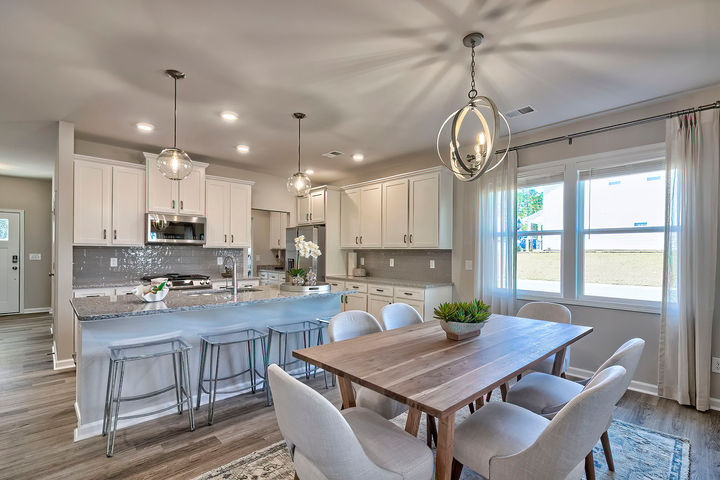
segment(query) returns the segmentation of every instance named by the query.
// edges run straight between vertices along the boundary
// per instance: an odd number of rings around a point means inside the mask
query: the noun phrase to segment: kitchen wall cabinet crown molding
[[[254,183],[236,179],[211,176],[205,183],[206,224],[206,248],[245,248],[251,246],[251,209],[252,187]]]
[[[194,215],[205,216],[206,210],[205,179],[205,171],[209,164],[202,162],[193,161],[193,170],[184,180],[178,181],[171,180],[162,175],[156,165],[157,154],[144,152],[147,184],[146,193],[147,202],[146,211],[150,213],[162,213],[182,215]]]

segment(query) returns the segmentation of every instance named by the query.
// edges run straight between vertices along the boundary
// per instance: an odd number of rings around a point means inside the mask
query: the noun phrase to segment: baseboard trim
[[[633,380],[629,386],[629,390],[635,391],[655,396],[658,396],[658,389],[657,385]],[[589,378],[594,372],[574,367],[569,367],[567,371],[568,375],[580,378]],[[720,398],[710,397],[710,409],[713,410],[720,411]]]
[[[75,369],[75,363],[73,358],[66,359],[62,359],[58,360],[57,357],[57,351],[55,342],[53,339],[52,350],[53,366],[53,370],[60,370]]]
[[[24,308],[22,313],[24,314],[45,313],[50,313],[52,308],[48,307],[38,307],[36,308]]]

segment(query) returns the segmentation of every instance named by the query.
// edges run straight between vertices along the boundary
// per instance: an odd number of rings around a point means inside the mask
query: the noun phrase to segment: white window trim
[[[562,172],[564,176],[563,189],[563,231],[561,235],[561,294],[523,290],[517,290],[516,298],[520,300],[552,300],[564,304],[652,313],[661,313],[661,302],[583,295],[584,260],[578,256],[585,250],[583,245],[585,230],[582,215],[583,199],[579,194],[578,171],[594,168],[604,168],[665,159],[666,151],[665,142],[659,143],[548,162],[541,164],[518,167],[518,181],[546,177]],[[590,229],[590,233],[623,233],[635,233],[664,231],[664,227],[627,227],[629,228]],[[517,232],[518,236],[540,233],[532,232]],[[547,233],[558,233],[554,230]]]

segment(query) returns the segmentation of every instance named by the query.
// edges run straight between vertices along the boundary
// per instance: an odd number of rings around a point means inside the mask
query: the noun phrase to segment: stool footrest
[[[149,412],[141,414],[130,415],[124,416],[120,416],[116,419],[121,420],[125,420],[130,419],[139,418],[163,412],[168,410],[175,409],[182,405],[183,405],[184,402],[173,404],[167,407]]]
[[[162,394],[176,389],[176,385],[171,385],[169,386],[146,394],[142,394],[133,396],[121,397],[119,400],[123,402],[128,401],[134,401],[143,399]]]

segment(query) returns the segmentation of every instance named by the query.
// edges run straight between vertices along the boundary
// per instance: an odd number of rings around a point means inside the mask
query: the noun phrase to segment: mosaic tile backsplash
[[[209,275],[213,278],[218,278],[225,269],[217,264],[217,257],[235,256],[238,264],[238,275],[243,276],[247,265],[244,249],[217,249],[192,246],[149,245],[142,247],[73,247],[73,285],[77,288],[103,286],[113,286],[138,282],[141,276],[169,273]],[[117,259],[117,267],[110,267],[112,257]]]
[[[368,276],[373,276],[403,280],[421,280],[431,282],[452,282],[452,250],[404,250],[356,250],[359,267],[361,258],[364,258],[364,266]],[[430,260],[435,260],[435,268],[430,268]],[[394,259],[394,267],[389,266],[390,259]]]

